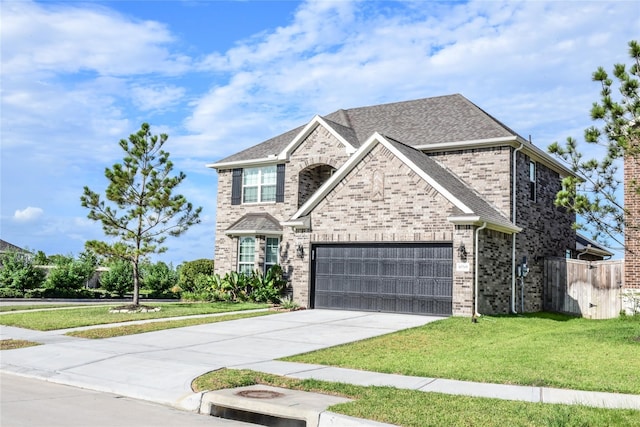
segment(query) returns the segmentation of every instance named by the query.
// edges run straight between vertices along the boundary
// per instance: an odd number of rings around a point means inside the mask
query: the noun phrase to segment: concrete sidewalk
[[[190,410],[198,410],[203,395],[191,392],[190,384],[194,378],[207,372],[223,368],[248,369],[300,379],[311,378],[367,386],[378,385],[432,392],[533,402],[576,404],[598,407],[640,409],[640,395],[591,392],[535,387],[491,384],[387,374],[323,366],[276,361],[275,359],[364,339],[422,325],[440,319],[436,317],[324,310],[307,310],[236,320],[99,340],[89,340],[65,336],[63,331],[42,332],[2,326],[2,338],[26,339],[41,342],[46,345],[2,352],[0,370],[60,383],[171,405]]]
[[[441,318],[436,317],[323,310],[304,310],[219,323],[215,323],[98,340],[90,340],[66,336],[63,331],[42,332],[2,326],[1,331],[2,338],[26,339],[47,344],[38,346],[2,352],[0,366],[3,371],[89,389],[108,392],[194,410],[199,407],[201,396],[192,392],[190,385],[195,377],[214,370],[258,363],[364,339],[422,325]]]

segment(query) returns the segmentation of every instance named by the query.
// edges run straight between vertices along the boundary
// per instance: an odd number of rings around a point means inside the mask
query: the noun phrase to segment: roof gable
[[[514,225],[498,211],[479,195],[453,174],[427,155],[390,138],[375,133],[360,148],[291,218],[290,223],[310,214],[315,207],[338,185],[377,144],[382,144],[391,152],[418,175],[462,213],[458,216],[452,217],[449,221],[472,224],[486,222],[490,228],[510,233],[519,232],[520,228]]]
[[[348,154],[355,153],[356,149],[352,142],[357,143],[351,130],[345,127],[340,125],[333,127],[324,119],[317,115],[291,140],[291,141],[287,146],[282,149],[278,155],[278,160],[287,160],[293,151],[319,126],[323,127],[331,133],[340,143],[344,145]]]

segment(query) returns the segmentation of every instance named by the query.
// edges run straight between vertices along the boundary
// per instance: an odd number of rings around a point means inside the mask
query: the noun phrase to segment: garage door
[[[419,244],[313,245],[312,250],[312,299],[315,308],[374,311],[438,315],[452,315],[452,260],[453,252],[451,243],[438,244]]]

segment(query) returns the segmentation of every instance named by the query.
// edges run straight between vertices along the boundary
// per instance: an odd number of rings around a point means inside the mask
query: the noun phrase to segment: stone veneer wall
[[[640,290],[640,195],[637,191],[640,184],[640,157],[626,157],[624,164],[624,181],[625,185],[624,202],[624,206],[632,214],[626,218],[627,224],[625,231],[625,262],[624,287],[636,289]],[[631,184],[635,181],[635,185]]]

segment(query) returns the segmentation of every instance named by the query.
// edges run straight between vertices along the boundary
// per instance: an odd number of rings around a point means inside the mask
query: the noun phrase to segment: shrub
[[[155,296],[161,296],[169,293],[172,288],[178,283],[178,274],[174,269],[163,262],[159,262],[155,264],[147,263],[141,264],[142,287],[152,291],[150,295]]]
[[[250,278],[251,288],[250,297],[252,301],[259,302],[265,302],[278,303],[285,292],[287,283],[283,278],[282,270],[279,265],[273,265],[264,276],[258,271],[254,271]]]
[[[1,289],[0,287],[0,298],[20,298],[24,297],[24,294],[22,290],[13,288],[2,287]]]
[[[63,257],[61,256],[57,258],[55,267],[50,272],[45,281],[45,287],[53,289],[82,289],[93,275],[95,270],[95,264],[85,258],[76,260],[72,257]]]
[[[133,289],[133,268],[131,262],[121,260],[112,262],[109,266],[109,270],[103,273],[100,278],[101,287],[107,291],[114,293],[121,297],[123,297],[127,292],[131,292]]]
[[[179,273],[178,286],[184,291],[190,292],[196,290],[196,277],[201,274],[212,276],[214,275],[214,261],[209,259],[199,259],[197,260],[183,263],[179,268]]]
[[[0,264],[3,268],[0,268],[0,287],[15,289],[23,292],[28,289],[36,288],[42,285],[45,275],[44,271],[35,267],[27,254],[14,251],[10,251],[0,255]]]
[[[86,289],[76,289],[54,288],[39,288],[37,289],[33,289],[26,291],[24,296],[27,298],[51,298],[90,299],[99,298],[103,295],[101,293]]]
[[[249,301],[279,303],[285,292],[287,283],[283,278],[281,267],[277,265],[270,268],[264,276],[260,271],[255,271],[248,275],[236,272],[229,272],[223,278],[216,274],[212,275],[202,274],[197,275],[190,291],[182,291],[182,299],[189,301],[216,301],[239,302]]]

